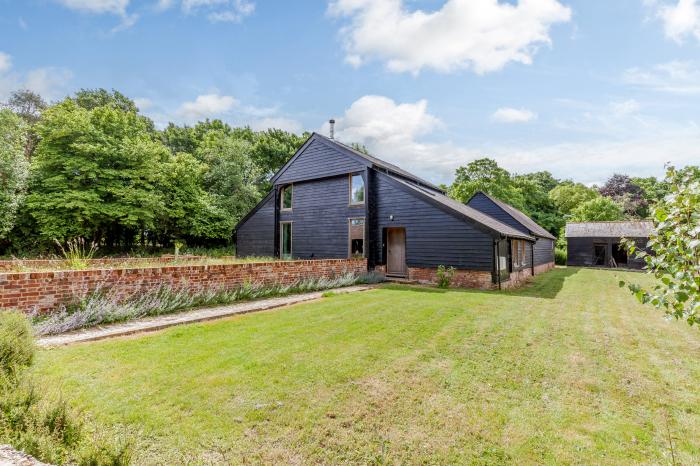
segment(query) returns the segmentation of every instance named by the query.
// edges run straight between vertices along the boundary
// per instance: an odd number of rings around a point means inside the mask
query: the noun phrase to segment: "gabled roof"
[[[334,139],[329,138],[314,132],[288,162],[270,179],[273,184],[281,175],[301,154],[311,142],[318,141],[330,146],[343,153],[367,165],[385,172],[391,174],[401,177],[434,190],[444,193],[442,189],[429,182],[418,177],[404,170],[397,166],[356,150]]]
[[[656,232],[652,221],[603,221],[601,222],[574,222],[566,224],[566,237],[588,237],[611,238],[619,238],[623,237],[630,238],[645,238],[650,236]]]
[[[487,229],[504,236],[515,238],[525,239],[533,241],[536,239],[477,210],[432,189],[427,189],[410,181],[391,175],[386,175],[393,180],[401,184],[415,193],[450,211],[454,214],[482,225]]]
[[[538,224],[527,215],[516,208],[494,197],[493,197],[482,191],[479,191],[473,195],[472,198],[478,194],[480,194],[486,197],[503,210],[515,220],[529,230],[533,235],[550,239],[556,240],[556,237]]]

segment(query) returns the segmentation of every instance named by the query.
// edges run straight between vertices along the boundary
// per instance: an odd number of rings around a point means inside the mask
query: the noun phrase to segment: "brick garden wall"
[[[0,273],[0,308],[28,311],[36,310],[44,312],[56,309],[59,305],[74,302],[99,289],[109,290],[121,299],[163,286],[168,286],[175,290],[189,290],[193,292],[208,289],[234,289],[246,283],[273,284],[290,284],[303,279],[327,278],[348,273],[363,273],[367,271],[366,259],[340,259],[336,260],[307,260],[215,265],[188,265],[163,267],[40,272]]]

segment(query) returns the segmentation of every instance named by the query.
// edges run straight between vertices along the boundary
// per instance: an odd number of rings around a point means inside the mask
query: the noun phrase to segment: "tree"
[[[111,107],[126,112],[137,113],[138,109],[134,101],[130,99],[116,90],[108,91],[102,88],[97,89],[82,89],[76,93],[73,99],[77,105],[87,110],[92,110],[99,107]]]
[[[621,205],[625,214],[630,217],[638,218],[642,218],[646,217],[648,204],[643,196],[643,191],[641,187],[635,184],[629,176],[620,174],[613,174],[599,190],[600,194],[610,198]]]
[[[40,118],[47,105],[40,95],[30,90],[19,90],[12,93],[5,107],[12,111],[26,122],[28,126],[25,138],[24,149],[24,153],[27,159],[31,160],[31,158],[38,142],[38,137],[34,131],[34,127]]]
[[[637,284],[628,284],[629,288],[642,303],[648,303],[664,311],[667,316],[686,320],[690,326],[700,322],[700,180],[693,177],[693,170],[677,171],[672,167],[668,167],[666,181],[670,188],[670,192],[655,208],[653,214],[655,232],[648,241],[648,246],[653,253],[648,255],[645,251],[636,251],[636,246],[631,239],[625,242],[629,253],[645,259],[647,272],[655,277],[657,282],[650,290]],[[625,282],[621,281],[619,286],[625,286]]]
[[[556,186],[558,180],[554,179],[549,172],[537,172],[532,174],[518,175],[513,178],[513,182],[523,196],[524,202],[524,210],[533,220],[556,236],[565,224],[564,218],[548,194],[551,187]]]
[[[622,209],[619,205],[609,198],[600,196],[585,202],[572,211],[571,216],[571,220],[576,222],[599,221],[611,221],[622,220],[624,217]]]
[[[1,109],[0,114],[0,239],[5,239],[15,225],[18,210],[23,201],[26,189],[29,165],[24,153],[28,128],[26,123],[9,109]]]
[[[655,177],[635,177],[631,178],[632,182],[633,183],[641,188],[644,198],[649,205],[653,205],[662,200],[670,191],[670,186],[663,180],[659,180]]]
[[[39,94],[26,89],[24,89],[13,92],[5,105],[5,107],[10,109],[28,124],[33,125],[39,121],[41,114],[46,108],[47,104]]]
[[[472,161],[465,167],[459,167],[456,171],[456,177],[449,190],[449,195],[459,201],[466,202],[478,191],[482,191],[520,209],[524,209],[524,198],[512,179],[509,172],[498,166],[497,161],[487,158],[483,158]]]
[[[567,215],[571,214],[575,209],[584,203],[601,196],[596,190],[587,187],[580,183],[574,183],[570,181],[566,181],[553,188],[549,193],[549,197],[562,214]]]
[[[228,239],[231,234],[230,220],[226,212],[214,205],[211,198],[204,188],[204,177],[208,170],[207,166],[199,161],[192,155],[185,153],[178,153],[162,166],[161,178],[158,186],[165,206],[156,228],[162,244],[167,244],[177,238],[187,240],[187,244],[200,243],[215,239]]]
[[[110,104],[87,109],[77,105],[75,100],[70,98],[46,110],[36,130],[41,138],[32,166],[31,194],[27,198],[28,209],[38,226],[40,236],[48,241],[54,238],[61,240],[81,236],[103,241],[109,246],[117,244],[130,244],[137,232],[153,228],[156,212],[163,207],[156,187],[159,166],[168,160],[169,154],[166,148],[156,140],[144,118],[131,111],[126,111]]]
[[[231,234],[236,223],[260,200],[261,196],[256,184],[260,177],[260,170],[252,159],[253,147],[250,143],[224,131],[210,131],[205,136],[196,153],[197,159],[207,165],[208,169],[203,177],[203,187],[210,196],[214,205],[226,213],[225,228]]]

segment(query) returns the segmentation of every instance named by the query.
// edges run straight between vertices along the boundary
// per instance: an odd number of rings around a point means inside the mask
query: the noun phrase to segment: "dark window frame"
[[[287,260],[291,260],[293,257],[293,221],[280,221],[279,224],[280,228],[279,251],[280,259]],[[285,256],[284,249],[284,229],[285,225],[289,225],[289,254]]]
[[[280,210],[284,212],[288,212],[293,210],[294,189],[293,184],[289,184],[282,187],[280,191]],[[287,190],[290,190],[291,195],[290,200],[289,207],[285,207],[285,194]]]
[[[366,183],[364,177],[361,173],[351,173],[348,175],[349,183],[349,206],[353,207],[357,207],[364,206],[366,202]],[[354,177],[359,177],[361,181],[362,179],[363,199],[361,202],[355,202],[353,194],[353,181]]]
[[[348,218],[348,258],[365,258],[367,253],[366,228],[366,217],[362,216],[363,217],[352,217]],[[362,223],[362,255],[353,255],[352,252],[352,221],[361,219]]]

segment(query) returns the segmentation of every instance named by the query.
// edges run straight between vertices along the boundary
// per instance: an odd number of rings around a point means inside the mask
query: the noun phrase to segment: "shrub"
[[[454,275],[456,271],[454,267],[447,268],[443,265],[439,265],[436,272],[437,278],[437,284],[438,288],[449,288],[451,284]]]
[[[80,270],[88,268],[89,262],[94,256],[98,248],[97,244],[94,242],[88,244],[84,238],[79,237],[67,241],[65,248],[58,240],[54,240],[70,268],[73,269]]]
[[[567,249],[557,248],[555,250],[555,264],[560,265],[566,265],[567,259]]]
[[[63,400],[50,398],[43,390],[38,390],[26,370],[32,364],[34,353],[34,343],[28,319],[20,313],[7,311],[0,313],[0,384],[0,444],[8,443],[15,448],[31,455],[44,462],[59,464],[116,465],[129,464],[130,442],[114,443],[109,435],[99,438],[86,420]]]
[[[32,334],[32,329],[27,318],[22,314],[18,312],[6,311],[0,311],[0,382],[5,379],[10,378],[14,379],[21,371],[32,363],[35,349]]]

